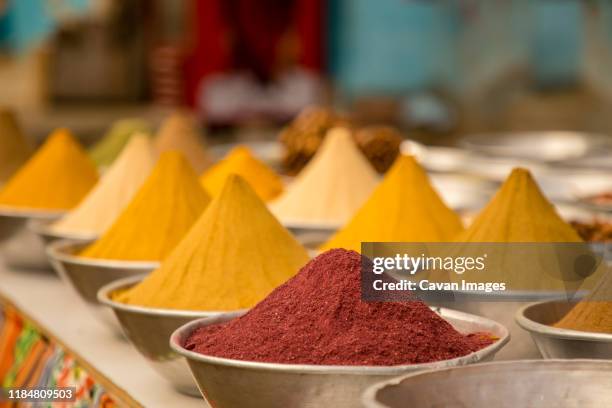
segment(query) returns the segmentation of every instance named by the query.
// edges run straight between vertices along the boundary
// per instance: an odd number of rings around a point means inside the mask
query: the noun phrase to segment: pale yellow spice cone
[[[327,134],[321,146],[315,155],[289,186],[283,195],[271,203],[271,210],[283,221],[295,221],[304,222],[345,224],[350,218],[363,204],[371,194],[378,183],[378,176],[376,172],[356,145],[349,130],[345,128],[333,128]]]

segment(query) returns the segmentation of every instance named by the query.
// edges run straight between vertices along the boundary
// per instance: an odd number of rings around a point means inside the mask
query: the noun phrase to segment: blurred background
[[[179,107],[192,108],[209,132],[209,143],[242,135],[254,138],[274,137],[278,129],[307,105],[323,104],[348,113],[358,124],[383,123],[399,127],[409,138],[434,145],[454,144],[459,135],[505,131],[562,129],[611,134],[610,104],[612,99],[612,2],[603,0],[294,0],[0,0],[0,103],[16,110],[28,136],[40,139],[56,126],[68,126],[88,145],[103,134],[110,122],[123,117],[142,116],[159,124],[163,112]]]

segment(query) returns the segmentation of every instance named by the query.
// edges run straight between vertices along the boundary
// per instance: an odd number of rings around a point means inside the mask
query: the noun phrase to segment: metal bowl
[[[148,273],[159,267],[159,262],[125,261],[93,259],[76,256],[75,254],[85,247],[88,243],[61,240],[50,244],[47,248],[47,254],[55,270],[62,279],[75,289],[80,298],[84,301],[98,319],[118,333],[121,331],[112,313],[98,302],[97,293],[100,288],[109,283],[119,279]]]
[[[460,291],[452,291],[447,301],[440,297],[431,298],[425,297],[426,301],[432,305],[449,308],[484,317],[496,321],[508,328],[512,339],[507,346],[497,354],[496,360],[536,359],[541,358],[540,352],[529,335],[517,323],[515,319],[516,312],[523,307],[541,299],[552,300],[565,300],[569,293],[552,291],[547,292],[541,291],[510,291],[496,294],[472,291],[468,292]],[[573,294],[576,300],[586,294],[582,290]]]
[[[366,408],[390,408],[419,407],[426,408],[449,407],[487,407],[510,408],[520,407],[541,408],[557,407],[562,408],[596,408],[612,406],[612,387],[610,383],[610,374],[612,370],[612,363],[599,360],[526,360],[520,361],[498,362],[434,370],[410,375],[374,385],[365,392],[362,401]]]
[[[324,242],[330,237],[342,226],[340,223],[328,222],[312,222],[297,220],[281,220],[282,225],[296,236],[310,236],[308,235],[316,236]]]
[[[509,339],[509,334],[506,328],[496,322],[476,316],[446,309],[438,309],[438,313],[447,320],[460,332],[488,332],[500,338],[495,343],[479,351],[455,359],[423,364],[378,367],[374,366],[325,366],[293,364],[279,364],[244,361],[208,356],[187,350],[183,346],[186,340],[196,329],[229,320],[239,314],[226,315],[194,321],[181,327],[172,334],[170,341],[171,348],[185,357],[202,394],[212,406],[227,407],[288,407],[292,406],[309,407],[353,407],[359,404],[359,396],[366,387],[378,381],[410,372],[440,367],[471,364],[492,359]]]
[[[139,283],[144,277],[140,276],[121,279],[104,286],[98,292],[98,301],[112,309],[124,333],[141,355],[148,361],[155,371],[168,381],[180,392],[196,396],[200,395],[186,363],[183,359],[170,348],[168,340],[173,332],[179,327],[189,322],[200,318],[223,315],[224,312],[193,311],[151,308],[126,304],[112,300],[113,292],[125,290]]]
[[[596,359],[612,359],[612,334],[578,331],[558,328],[550,326],[558,321],[573,307],[575,303],[560,301],[547,301],[527,305],[519,310],[516,315],[517,324],[531,335],[541,354],[546,359],[571,358]]]
[[[95,234],[85,234],[63,233],[54,230],[50,227],[56,220],[45,220],[36,219],[28,221],[27,226],[28,229],[36,234],[41,238],[45,245],[48,245],[56,241],[63,240],[68,240],[76,242],[90,243],[99,237]]]
[[[315,257],[320,252],[319,247],[323,244],[329,239],[327,235],[313,232],[309,233],[303,233],[295,235],[295,238],[308,250],[312,257]]]
[[[42,220],[47,221],[56,220],[62,217],[65,212],[28,210],[13,208],[0,208],[0,239],[2,256],[7,265],[16,268],[39,269],[51,269],[45,253],[44,244],[36,234],[25,227],[30,220]]]

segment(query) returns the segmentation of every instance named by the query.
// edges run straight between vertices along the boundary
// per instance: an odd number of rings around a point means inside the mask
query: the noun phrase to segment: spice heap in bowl
[[[175,332],[170,340],[173,348],[186,357],[203,394],[213,406],[286,406],[290,404],[320,406],[354,406],[363,388],[378,379],[420,369],[471,363],[490,358],[508,340],[506,329],[492,321],[457,312],[442,310],[440,315],[418,300],[403,302],[364,302],[361,298],[360,276],[362,257],[354,251],[335,249],[320,255],[303,267],[297,275],[278,288],[245,315],[234,319],[205,319],[188,324]]]
[[[34,233],[25,227],[27,222],[35,220],[50,222],[60,217],[67,211],[75,207],[94,185],[98,179],[97,169],[84,150],[68,130],[60,128],[51,134],[45,142],[34,154],[10,179],[0,192],[0,239],[5,241],[2,250],[6,263],[15,266],[43,268],[48,266],[42,242]]]
[[[270,207],[275,215],[289,228],[299,233],[320,230],[329,234],[346,223],[367,199],[378,184],[378,174],[359,150],[354,142],[349,129],[343,128],[332,128],[327,134],[319,150],[278,199],[270,203]]]
[[[308,260],[308,253],[287,230],[277,221],[246,181],[237,175],[230,175],[223,190],[208,207],[176,248],[158,268],[140,282],[135,280],[128,284],[119,282],[101,290],[99,295],[102,302],[111,307],[128,337],[140,353],[145,356],[155,369],[172,383],[179,390],[190,393],[197,393],[196,387],[183,360],[170,350],[167,339],[174,330],[194,318],[219,315],[227,312],[247,309],[253,306],[278,286],[294,275]]]
[[[514,168],[486,206],[479,212],[469,227],[454,238],[457,246],[457,253],[471,251],[480,244],[485,248],[495,248],[488,243],[502,243],[507,245],[498,247],[510,254],[515,247],[522,257],[508,256],[499,262],[499,267],[486,269],[485,273],[472,275],[470,280],[476,282],[505,282],[513,287],[505,292],[486,294],[487,299],[483,299],[482,294],[470,292],[461,293],[461,301],[437,304],[450,307],[496,320],[508,327],[512,335],[512,341],[498,356],[503,359],[539,358],[540,353],[530,337],[515,322],[515,312],[531,302],[524,299],[517,300],[517,292],[524,298],[528,295],[541,299],[543,295],[552,298],[566,297],[571,284],[580,285],[579,280],[569,282],[561,277],[561,271],[567,270],[558,266],[560,257],[541,248],[549,247],[543,243],[561,246],[565,243],[573,243],[565,248],[573,249],[560,252],[570,258],[573,251],[589,252],[589,248],[571,226],[558,213],[554,205],[549,202],[528,170],[521,168]],[[449,277],[457,282],[466,278],[452,273]],[[525,269],[526,264],[539,266]],[[533,252],[529,251],[529,244],[533,244]]]
[[[607,268],[601,279],[592,291],[577,303],[562,301],[547,301],[528,305],[517,312],[516,320],[519,325],[531,334],[543,357],[548,359],[567,358],[612,359],[612,267],[603,265],[599,267]]]

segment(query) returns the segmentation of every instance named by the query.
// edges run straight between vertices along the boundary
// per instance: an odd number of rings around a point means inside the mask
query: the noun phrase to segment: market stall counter
[[[99,407],[125,406],[165,407],[169,406],[202,407],[206,403],[201,399],[180,394],[148,367],[146,362],[125,339],[113,333],[91,315],[71,288],[64,284],[53,273],[10,269],[0,264],[0,378],[5,378],[2,387],[73,387],[80,406]]]

